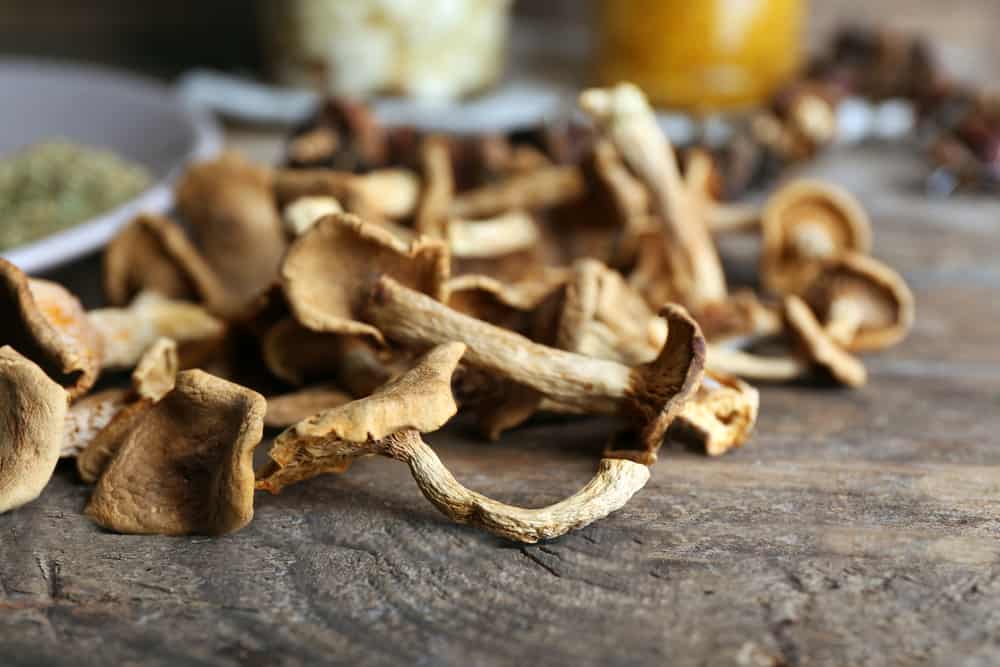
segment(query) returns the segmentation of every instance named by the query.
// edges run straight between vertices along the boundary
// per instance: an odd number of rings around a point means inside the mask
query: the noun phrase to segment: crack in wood
[[[562,574],[557,570],[533,553],[531,552],[529,547],[520,547],[520,552],[531,561],[551,575],[557,578],[561,578]]]

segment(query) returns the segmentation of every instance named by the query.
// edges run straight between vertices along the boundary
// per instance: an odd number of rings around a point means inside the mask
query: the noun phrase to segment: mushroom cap
[[[707,340],[714,343],[750,340],[779,333],[782,327],[782,320],[779,307],[763,303],[752,290],[739,290],[730,294],[726,300],[707,304],[697,312],[697,318]]]
[[[631,385],[629,389],[629,406],[644,425],[638,435],[641,449],[618,448],[619,438],[606,453],[606,456],[631,459],[648,465],[654,463],[665,432],[689,400],[693,398],[702,381],[706,356],[706,343],[697,323],[684,308],[675,304],[665,304],[658,314],[667,321],[668,333],[667,338],[658,356],[651,362],[635,367],[631,373]]]
[[[806,358],[815,366],[823,370],[838,382],[850,387],[861,387],[867,382],[867,373],[863,364],[831,339],[807,304],[799,296],[787,295],[784,302],[784,313],[787,329],[800,354]]]
[[[123,401],[106,422],[82,444],[82,448],[77,450],[76,463],[77,471],[82,481],[88,484],[97,482],[110,462],[120,449],[126,437],[130,434],[138,420],[153,406],[153,400],[143,400]]]
[[[9,346],[2,346],[0,350],[0,402],[4,406],[3,419],[0,423],[0,513],[24,505],[38,497],[52,476],[61,453],[67,406],[67,392],[49,377],[39,366]]]
[[[824,264],[822,270],[806,291],[803,297],[816,313],[818,318],[824,325],[828,325],[839,308],[850,308],[862,319],[850,340],[839,341],[848,351],[855,352],[882,350],[898,343],[906,336],[913,324],[915,309],[913,294],[901,276],[887,265],[869,256],[851,252]]]
[[[444,286],[447,294],[445,302],[450,308],[484,321],[524,334],[536,341],[545,342],[546,332],[553,327],[546,311],[553,301],[558,300],[560,292],[566,283],[569,273],[560,269],[551,269],[534,278],[513,283],[508,283],[489,276],[474,274],[463,274],[449,279]]]
[[[103,283],[105,296],[112,306],[125,306],[138,294],[144,291],[156,292],[169,299],[202,302],[213,306],[225,300],[224,291],[216,275],[188,238],[179,225],[162,216],[144,214],[135,218],[112,239],[103,254]]]
[[[254,480],[252,461],[254,449],[262,437],[266,402],[262,396],[253,391],[197,370],[178,373],[175,389],[160,401],[137,416],[98,482],[85,513],[101,525],[116,532],[154,534],[222,534],[240,529],[252,519]]]
[[[190,223],[202,256],[218,278],[226,291],[226,302],[219,306],[227,312],[235,312],[274,282],[287,243],[280,214],[275,199],[271,172],[247,161],[237,154],[229,153],[211,161],[198,164],[190,168],[179,181],[176,190],[176,201],[179,212]]]
[[[330,378],[341,366],[338,343],[340,336],[333,334],[316,332],[304,327],[292,318],[284,318],[269,328],[262,338],[260,344],[262,357],[267,367],[275,376],[292,385],[299,386],[311,379]]]
[[[869,253],[871,246],[871,225],[867,214],[857,199],[847,190],[827,182],[808,179],[800,179],[788,183],[771,195],[762,214],[762,231],[761,277],[764,287],[775,292],[797,294],[806,288],[818,271],[819,263],[823,260],[835,258],[847,252]]]
[[[326,216],[290,246],[281,269],[281,278],[287,300],[295,318],[307,328],[321,332],[367,335],[382,343],[384,337],[375,327],[357,320],[356,314],[366,299],[366,287],[380,275],[388,275],[408,286],[440,300],[445,296],[444,283],[449,273],[449,258],[447,247],[440,241],[419,239],[406,243],[379,226],[363,222],[351,214]]]
[[[454,415],[458,409],[451,391],[451,378],[466,348],[463,343],[447,343],[433,348],[420,358],[412,368],[384,385],[369,396],[317,414],[290,427],[276,438],[269,454],[271,461],[258,475],[257,487],[277,494],[286,485],[328,472],[343,472],[354,457],[345,457],[341,452],[334,456],[324,456],[324,447],[332,443],[355,443],[361,446],[405,430],[414,430],[421,433],[436,431]]]
[[[686,404],[673,425],[684,435],[690,437],[703,446],[708,456],[718,456],[743,445],[749,438],[756,423],[759,407],[759,392],[749,384],[733,376],[716,372],[707,371],[695,397]]]
[[[91,325],[81,304],[75,297],[59,285],[46,281],[28,278],[19,268],[0,258],[0,309],[4,322],[0,329],[0,345],[10,345],[21,354],[35,362],[54,380],[68,390],[70,399],[74,399],[86,393],[96,380],[100,370],[103,351],[99,335]]]

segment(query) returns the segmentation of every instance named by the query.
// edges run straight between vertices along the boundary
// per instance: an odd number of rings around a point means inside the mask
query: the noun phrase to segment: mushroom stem
[[[579,167],[560,165],[540,168],[529,172],[516,174],[502,181],[462,193],[453,200],[450,212],[452,216],[463,218],[482,218],[494,216],[514,208],[528,210],[551,207],[568,202],[583,196],[586,185]]]
[[[727,204],[716,202],[707,204],[705,213],[710,230],[714,233],[723,233],[755,230],[759,227],[761,214],[758,207],[750,204]]]
[[[709,344],[706,365],[709,370],[758,381],[789,381],[804,376],[809,370],[808,362],[791,356],[767,357],[751,354],[742,350],[723,347]]]
[[[467,344],[466,362],[536,391],[543,396],[587,414],[617,414],[636,418],[639,448],[614,450],[617,455],[648,463],[654,462],[664,433],[685,403],[697,391],[703,373],[705,342],[697,323],[679,306],[668,304],[658,314],[667,320],[669,332],[664,345],[652,362],[631,366],[563,351],[535,343],[521,335],[462,314],[428,297],[401,285],[387,276],[382,276],[375,285],[365,309],[367,320],[389,338],[416,347],[427,347],[460,340]]]
[[[623,364],[566,352],[533,342],[524,336],[465,315],[383,276],[379,280],[367,307],[366,319],[388,337],[406,344],[425,347],[456,341],[463,341],[469,346],[464,361],[534,389],[559,402],[575,406],[587,413],[616,414],[630,391],[631,369]]]
[[[829,318],[825,325],[826,334],[838,344],[844,347],[848,347],[858,331],[864,324],[866,317],[864,306],[855,299],[843,297],[832,301],[829,312]]]
[[[683,272],[685,297],[692,306],[725,299],[727,292],[722,266],[704,218],[692,198],[681,176],[673,146],[658,126],[647,100],[639,89],[629,84],[622,84],[613,89],[592,89],[580,94],[580,107],[597,122],[614,143],[627,163],[651,191],[654,205],[665,226],[673,271]]]
[[[502,256],[534,247],[539,240],[540,234],[534,219],[525,212],[513,211],[490,219],[478,220],[452,219],[447,226],[447,235],[452,256],[458,258],[486,258]]]

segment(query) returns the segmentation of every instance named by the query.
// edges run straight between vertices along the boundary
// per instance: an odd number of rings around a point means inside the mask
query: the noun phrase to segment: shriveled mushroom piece
[[[126,388],[113,388],[85,395],[73,404],[67,411],[60,458],[76,458],[98,435],[134,398],[131,391]]]
[[[285,206],[282,212],[282,217],[286,231],[293,237],[300,236],[321,218],[327,215],[344,212],[342,206],[333,196],[306,196],[295,200]]]
[[[67,407],[67,392],[50,378],[42,368],[7,345],[0,347],[0,402],[4,407],[0,428],[0,514],[30,502],[39,496],[51,477],[60,456],[62,438]]]
[[[665,268],[686,306],[698,309],[710,302],[724,300],[727,290],[721,264],[704,216],[689,193],[681,177],[673,147],[657,123],[651,107],[642,92],[632,84],[620,84],[612,88],[586,90],[579,97],[579,107],[595,121],[602,133],[613,142],[625,161],[650,192],[653,209],[662,225]]]
[[[649,363],[630,367],[620,363],[567,352],[535,343],[523,336],[462,314],[426,296],[404,286],[386,275],[376,283],[364,312],[366,319],[391,339],[418,348],[461,340],[469,346],[465,362],[529,388],[556,402],[583,413],[624,415],[635,420],[639,433],[637,449],[615,452],[616,456],[633,458],[642,462],[654,462],[664,431],[700,384],[705,354],[705,342],[697,325],[681,307],[668,304],[659,313],[668,323],[669,336],[656,359]]]
[[[511,540],[527,543],[554,538],[604,517],[623,506],[649,479],[647,467],[625,459],[603,459],[594,478],[576,494],[554,505],[539,509],[525,509],[506,505],[464,488],[419,435],[441,427],[457,410],[450,389],[451,376],[466,347],[458,342],[434,347],[413,368],[370,397],[321,414],[297,424],[278,436],[271,451],[272,462],[261,472],[257,487],[278,493],[284,486],[325,472],[343,472],[358,457],[381,455],[407,463],[421,492],[440,511],[456,523],[473,525]]]
[[[849,253],[826,263],[803,297],[816,313],[829,336],[842,347],[852,352],[881,350],[893,346],[902,340],[912,326],[915,307],[912,293],[900,275],[889,267],[871,257],[855,253]]]
[[[324,218],[291,245],[282,266],[281,275],[285,296],[296,320],[309,329],[320,332],[366,335],[381,343],[382,335],[377,328],[359,320],[357,314],[366,296],[366,288],[380,274],[390,275],[409,286],[438,298],[444,298],[443,286],[449,271],[449,257],[446,245],[440,241],[421,239],[405,242],[379,226],[363,222],[354,215],[340,214]]]
[[[178,349],[175,341],[169,338],[159,338],[143,353],[131,375],[134,394],[141,399],[158,401],[175,387],[176,376],[179,371]]]
[[[734,448],[742,446],[749,438],[756,423],[759,406],[759,393],[755,388],[735,377],[707,371],[696,395],[684,407],[671,428],[671,433],[677,432],[704,447],[706,453],[710,456],[720,456]]]
[[[4,321],[0,328],[0,345],[10,345],[20,353],[37,364],[55,381],[66,388],[71,400],[81,396],[94,384],[100,371],[103,352],[101,338],[89,321],[81,304],[74,296],[57,284],[37,279],[29,279],[19,268],[0,258],[0,312]]]
[[[178,344],[181,365],[189,365],[202,356],[206,348],[211,348],[221,340],[225,332],[225,324],[197,304],[170,300],[151,292],[144,292],[137,296],[128,307],[99,309],[88,312],[89,320],[99,333],[104,343],[104,367],[114,369],[133,368],[138,363],[144,352],[160,338],[170,338]]]
[[[336,198],[348,212],[375,219],[383,218],[398,220],[412,215],[417,207],[420,195],[420,180],[415,173],[407,169],[393,168],[372,171],[362,175],[352,173],[322,169],[306,169],[280,170],[276,173],[274,182],[275,194],[280,205],[285,205],[302,197],[313,196],[327,196]]]
[[[226,312],[235,312],[274,282],[286,245],[281,217],[275,202],[271,171],[245,161],[240,155],[230,153],[211,161],[195,165],[186,172],[176,188],[177,209],[191,225],[202,256],[218,277],[226,292],[226,303],[220,306]]]
[[[822,181],[803,179],[790,182],[771,195],[762,214],[762,249],[760,263],[761,280],[765,288],[780,294],[800,294],[818,274],[823,261],[837,258],[848,252],[869,253],[871,245],[870,222],[864,209],[852,194],[836,185]]]
[[[214,271],[206,262],[179,225],[164,217],[146,214],[138,216],[119,232],[109,244],[103,255],[103,280],[105,296],[112,306],[124,306],[142,291],[157,292],[165,298],[203,303],[212,308],[225,302],[226,294]]]
[[[179,372],[174,390],[138,416],[124,435],[120,448],[101,476],[85,512],[100,525],[116,532],[177,535],[186,534],[222,534],[240,529],[252,519],[254,480],[252,460],[254,449],[261,439],[266,406],[264,398],[255,392],[197,370]]]
[[[566,203],[582,197],[585,192],[585,181],[581,172],[576,166],[557,165],[540,168],[529,172],[518,173],[500,181],[463,192],[454,198],[450,211],[453,217],[468,219],[489,218],[513,209],[530,210],[547,208]]]

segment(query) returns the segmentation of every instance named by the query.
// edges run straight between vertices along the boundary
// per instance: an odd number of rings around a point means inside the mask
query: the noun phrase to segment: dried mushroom
[[[709,456],[720,456],[734,448],[742,446],[749,438],[756,423],[759,406],[759,394],[757,390],[735,377],[707,371],[696,394],[684,407],[671,428],[671,433],[677,432],[699,444]]]
[[[104,527],[117,532],[178,535],[185,534],[221,534],[239,530],[252,519],[254,483],[252,453],[262,437],[266,405],[262,395],[197,370],[178,373],[175,389],[159,402],[140,414],[124,435],[120,447],[101,475],[86,510],[87,515]]]
[[[214,272],[226,292],[226,302],[219,305],[223,312],[235,312],[272,284],[276,278],[279,265],[287,245],[280,214],[275,201],[271,171],[252,164],[235,154],[225,154],[221,158],[192,166],[181,179],[176,188],[176,201],[179,212],[191,225],[201,255]]]
[[[30,502],[39,496],[53,474],[60,455],[68,401],[66,391],[46,374],[39,366],[7,345],[0,347],[0,402],[5,410],[0,425],[0,514]]]
[[[373,171],[363,175],[346,172],[321,169],[303,170],[280,170],[275,176],[275,195],[280,205],[285,205],[302,197],[325,196],[336,198],[346,211],[373,220],[386,219],[397,220],[411,216],[417,207],[420,195],[420,180],[412,171],[405,169],[387,169]]]
[[[125,388],[112,388],[84,396],[73,404],[66,413],[64,432],[60,458],[76,458],[86,447],[114,418],[122,410],[133,400],[132,392]]]
[[[705,342],[697,325],[682,308],[667,304],[659,314],[667,320],[669,334],[655,361],[631,367],[617,362],[587,357],[538,344],[518,334],[462,314],[383,275],[375,285],[365,310],[365,317],[391,340],[420,348],[461,340],[469,345],[466,363],[536,391],[553,401],[583,413],[626,415],[638,423],[638,448],[613,452],[615,456],[634,458],[643,462],[654,462],[664,432],[685,402],[696,390],[701,378],[705,352]]]
[[[623,506],[646,482],[650,474],[645,466],[623,459],[603,459],[595,476],[580,492],[557,504],[542,509],[524,509],[505,505],[464,488],[451,474],[418,434],[439,429],[457,410],[450,388],[452,375],[466,347],[459,342],[435,346],[413,368],[369,397],[318,415],[292,427],[277,437],[270,453],[272,461],[261,473],[257,487],[278,493],[284,486],[322,473],[343,472],[359,457],[381,455],[407,463],[421,492],[440,511],[455,522],[474,525],[511,540],[530,543],[555,537],[599,519]]]
[[[434,136],[425,139],[420,146],[420,160],[424,178],[423,190],[414,220],[414,227],[417,233],[439,239],[446,238],[449,225],[450,209],[455,190],[453,167],[447,140],[442,137]]]
[[[761,280],[765,288],[781,294],[800,294],[817,275],[823,261],[837,258],[848,252],[869,253],[871,245],[871,231],[868,216],[858,201],[847,191],[830,183],[813,180],[796,180],[785,185],[769,198],[762,215],[763,238],[760,265]]]
[[[0,258],[0,313],[4,313],[4,323],[0,330],[0,345],[9,345],[37,364],[56,382],[66,388],[71,399],[81,396],[94,384],[100,371],[103,351],[101,339],[88,320],[82,306],[74,296],[57,284],[37,279],[29,279],[19,268]]]
[[[198,302],[214,307],[225,302],[226,296],[223,288],[212,268],[208,265],[179,225],[164,217],[152,215],[140,215],[123,228],[108,245],[103,256],[103,279],[105,296],[112,306],[125,306],[140,292],[155,292],[168,299]]]
[[[790,295],[785,298],[785,316],[789,331],[802,355],[810,359],[813,365],[822,369],[838,382],[851,387],[861,387],[868,381],[865,366],[830,337],[807,304],[797,296]]]
[[[456,258],[488,258],[507,255],[533,248],[540,241],[540,232],[534,218],[526,213],[518,211],[512,211],[489,219],[473,220],[454,219],[448,223],[446,236],[452,256]]]
[[[583,196],[585,189],[585,182],[581,171],[575,166],[558,165],[509,176],[503,180],[460,193],[454,198],[450,210],[452,217],[468,219],[489,218],[514,209],[530,210],[546,208],[572,201]]]
[[[134,394],[141,399],[156,401],[160,399],[174,388],[177,374],[179,370],[179,364],[177,344],[171,338],[159,338],[143,353],[131,375],[133,390]]]
[[[914,301],[912,293],[900,275],[889,267],[871,257],[849,252],[838,259],[826,263],[803,297],[816,313],[830,337],[847,350],[853,352],[881,350],[896,344],[904,338],[912,326],[914,315]]]
[[[305,388],[289,393],[267,397],[267,409],[264,421],[265,427],[284,429],[313,415],[351,402],[355,398],[334,384],[323,384]]]
[[[359,320],[358,312],[366,296],[366,288],[381,274],[389,275],[409,286],[438,298],[444,298],[444,283],[448,276],[449,260],[447,248],[442,242],[420,239],[407,243],[381,227],[363,222],[355,216],[342,214],[324,218],[292,244],[282,265],[281,276],[285,295],[294,316],[305,327],[319,332],[366,335],[381,343],[382,335],[377,328]]]
[[[291,237],[296,237],[301,235],[310,228],[321,218],[329,215],[343,212],[342,206],[335,197],[325,196],[307,196],[294,200],[283,208],[282,215],[285,229]]]
[[[196,304],[170,300],[152,292],[140,293],[126,308],[108,308],[89,311],[88,318],[100,335],[104,346],[104,368],[127,369],[134,368],[148,348],[160,338],[170,338],[178,344],[181,366],[193,365],[216,347],[225,333],[225,324]]]
[[[660,221],[666,273],[680,301],[697,310],[710,302],[724,300],[727,290],[721,264],[704,215],[688,191],[681,177],[673,147],[657,123],[651,107],[642,92],[632,84],[621,84],[613,88],[586,90],[579,97],[579,107],[592,118],[602,133],[614,143],[624,160],[650,192],[653,210]]]

